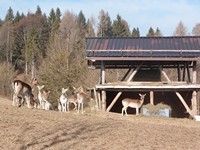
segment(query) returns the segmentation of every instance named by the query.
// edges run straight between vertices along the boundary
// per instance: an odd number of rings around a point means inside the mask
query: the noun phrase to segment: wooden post
[[[150,104],[154,105],[154,92],[152,91],[150,91]]]
[[[178,62],[177,67],[178,77],[178,81],[181,81],[181,77],[180,64]]]
[[[109,113],[110,110],[116,102],[120,96],[121,96],[122,92],[118,92],[118,93],[109,106],[108,106],[107,110]],[[144,63],[142,62],[133,72],[128,79],[127,82],[130,82],[135,75],[138,71],[142,65]]]
[[[103,61],[101,61],[101,77],[102,81],[101,79],[101,84],[105,84],[105,65]],[[102,90],[102,94],[101,92],[102,96],[102,110],[105,111],[106,111],[106,91]]]
[[[101,111],[102,109],[101,96],[100,92],[101,91],[97,91],[97,95],[99,108]]]
[[[190,74],[189,65],[190,64],[186,63],[187,70],[188,82],[191,83],[191,79]]]
[[[198,110],[197,109],[197,92],[195,91],[193,91],[192,96],[191,103],[192,101],[192,108],[194,115],[196,115]],[[197,70],[196,72],[197,68],[196,61],[193,61],[193,69],[192,80],[192,84],[196,84],[197,76]]]
[[[185,81],[185,73],[186,67],[186,63],[184,63],[183,75],[182,80],[183,81]]]

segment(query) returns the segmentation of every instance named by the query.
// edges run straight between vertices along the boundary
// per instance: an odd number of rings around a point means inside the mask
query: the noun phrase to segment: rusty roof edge
[[[179,57],[86,57],[86,59],[94,62],[97,61],[113,61],[118,60],[118,61],[122,60],[131,61],[200,61],[200,57],[191,57],[187,58]]]

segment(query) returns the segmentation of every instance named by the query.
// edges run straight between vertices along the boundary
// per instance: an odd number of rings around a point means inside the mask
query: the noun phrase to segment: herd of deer
[[[47,100],[49,96],[50,92],[44,88],[44,85],[41,86],[37,85],[37,80],[38,79],[35,78],[31,79],[30,85],[20,80],[15,80],[12,82],[13,94],[12,101],[13,99],[13,105],[16,106],[20,107],[23,105],[27,104],[27,107],[30,108],[35,108],[47,110],[50,110],[52,107],[51,103]],[[73,103],[75,105],[74,110],[78,109],[77,112],[79,113],[81,106],[82,112],[83,115],[83,105],[84,101],[86,98],[86,93],[84,92],[82,87],[77,88],[73,87],[74,89],[74,94],[68,97],[66,92],[67,92],[69,88],[68,89],[62,88],[62,92],[60,97],[58,100],[58,110],[61,112],[66,112],[66,107],[69,112],[69,107],[70,103]],[[38,90],[38,102],[35,98],[33,94],[33,87],[36,86],[37,86]]]
[[[52,107],[51,103],[47,100],[50,92],[51,91],[45,90],[44,85],[41,86],[37,85],[37,80],[36,78],[33,78],[30,83],[30,85],[20,80],[14,80],[12,84],[13,90],[13,105],[21,106],[25,104],[26,103],[28,108],[36,108],[41,109],[48,110]],[[74,89],[74,94],[69,96],[67,94],[68,89],[62,88],[62,92],[60,97],[58,100],[58,109],[60,112],[64,112],[69,111],[69,107],[70,103],[74,103],[74,110],[77,110],[78,114],[80,111],[80,107],[83,115],[83,107],[84,101],[86,98],[86,93],[84,92],[82,87],[77,88],[73,87]],[[128,107],[135,108],[136,110],[136,115],[140,114],[139,113],[139,109],[143,104],[146,94],[139,94],[140,98],[141,99],[136,99],[126,98],[122,100],[122,105],[123,107],[121,113],[123,117],[124,114],[124,110],[127,116],[127,109]],[[32,90],[36,84],[38,89],[38,96],[39,104],[35,99]]]

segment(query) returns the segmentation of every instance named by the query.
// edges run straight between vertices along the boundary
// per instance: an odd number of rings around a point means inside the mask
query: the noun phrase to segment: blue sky
[[[145,36],[150,26],[155,30],[158,26],[163,34],[163,35],[168,36],[172,35],[176,27],[181,20],[187,28],[188,33],[192,33],[192,28],[198,23],[200,23],[200,0],[97,0],[99,1],[91,0],[0,0],[0,18],[3,20],[10,5],[16,15],[17,10],[21,13],[27,14],[27,12],[35,12],[38,4],[43,12],[48,16],[50,11],[52,8],[56,9],[57,7],[60,8],[62,15],[68,10],[73,12],[77,14],[82,10],[86,18],[90,18],[91,16],[96,18],[96,22],[98,22],[98,16],[101,9],[108,12],[112,20],[116,18],[117,14],[120,14],[122,18],[126,20],[129,24],[131,31],[135,27],[139,27],[141,35]]]

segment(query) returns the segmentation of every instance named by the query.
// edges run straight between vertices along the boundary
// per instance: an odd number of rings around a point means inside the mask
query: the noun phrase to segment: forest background
[[[4,19],[0,19],[0,94],[7,96],[11,96],[12,92],[12,88],[11,83],[15,78],[19,78],[28,84],[31,78],[36,77],[40,85],[44,84],[47,89],[51,91],[50,97],[52,105],[55,105],[63,87],[65,88],[70,87],[70,91],[72,92],[73,87],[83,86],[85,88],[92,88],[99,80],[99,70],[92,70],[87,67],[87,64],[85,52],[85,38],[94,36],[105,37],[119,36],[126,37],[124,36],[140,37],[140,32],[139,27],[129,28],[129,23],[118,14],[114,20],[111,20],[108,12],[101,10],[97,19],[92,17],[87,19],[81,10],[77,15],[67,10],[63,15],[58,7],[55,11],[53,7],[48,15],[42,12],[40,6],[37,6],[35,13],[21,14],[17,11],[17,13],[13,15],[13,10],[10,6]],[[174,30],[173,36],[200,35],[200,23],[195,24],[191,33],[189,33],[181,20]],[[108,70],[106,76],[107,82],[118,81],[124,74],[124,70],[114,69],[116,70]],[[156,36],[164,36],[159,28],[154,29],[150,26],[146,35],[147,37]],[[173,78],[173,70],[170,74]],[[34,90],[35,93],[38,90]]]

